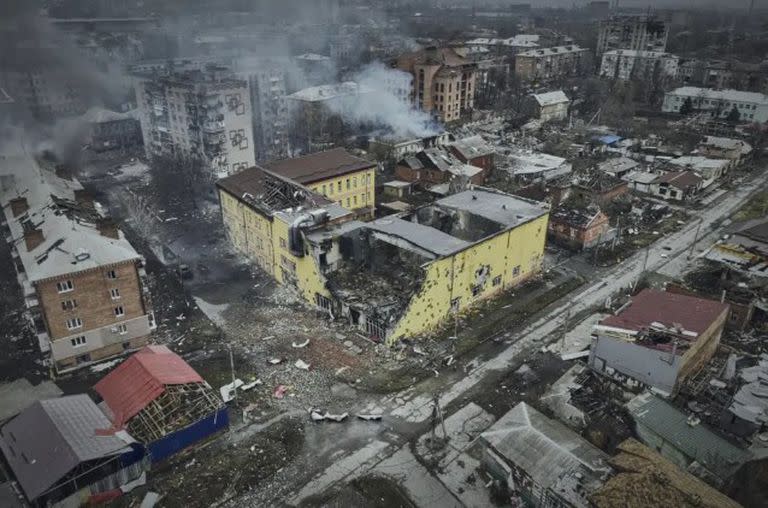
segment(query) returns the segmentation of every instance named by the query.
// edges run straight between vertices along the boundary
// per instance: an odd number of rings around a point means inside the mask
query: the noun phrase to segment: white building
[[[522,152],[509,154],[509,171],[516,177],[528,181],[546,181],[562,175],[569,174],[572,170],[572,164],[563,158],[548,154],[535,152]]]
[[[717,90],[694,87],[681,87],[667,93],[662,106],[662,111],[672,113],[678,113],[686,100],[690,97],[694,110],[709,112],[712,118],[727,118],[735,106],[739,112],[741,122],[754,122],[763,123],[768,122],[768,96],[762,93],[748,92],[733,90]]]
[[[235,78],[230,71],[220,68],[209,67],[204,70],[136,75],[136,92],[146,153],[148,157],[165,155],[202,159],[214,177],[222,177],[255,165],[252,111],[248,82]]]
[[[724,159],[713,159],[701,156],[693,156],[689,155],[672,159],[669,163],[682,169],[688,169],[701,176],[704,181],[702,187],[705,188],[712,184],[712,183],[726,174],[731,166],[731,161]]]
[[[565,120],[568,116],[568,109],[571,102],[563,91],[555,91],[539,94],[533,94],[533,98],[536,104],[536,111],[538,119],[544,122],[561,120]]]
[[[626,50],[620,49],[605,52],[602,57],[600,72],[600,76],[614,79],[627,80],[650,80],[657,76],[661,78],[672,78],[676,76],[678,71],[679,57],[669,53],[650,51]]]

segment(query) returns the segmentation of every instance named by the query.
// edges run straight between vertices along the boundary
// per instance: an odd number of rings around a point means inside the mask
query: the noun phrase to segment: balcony
[[[213,134],[218,134],[224,132],[225,128],[224,123],[220,121],[207,121],[203,123],[202,129],[204,133]]]

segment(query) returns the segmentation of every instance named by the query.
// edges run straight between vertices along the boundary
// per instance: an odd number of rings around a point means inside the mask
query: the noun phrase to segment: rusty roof
[[[351,154],[342,148],[336,148],[331,150],[315,153],[300,157],[275,161],[265,164],[265,168],[275,173],[304,185],[358,171],[375,167],[375,163],[362,159]]]
[[[631,299],[631,303],[622,311],[601,321],[601,325],[636,331],[641,331],[650,327],[653,322],[660,323],[668,327],[679,325],[688,331],[695,332],[698,336],[710,327],[729,306],[720,302],[679,294],[651,289],[645,289]]]

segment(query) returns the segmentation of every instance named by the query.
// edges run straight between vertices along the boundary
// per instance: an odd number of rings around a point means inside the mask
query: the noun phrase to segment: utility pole
[[[687,260],[690,260],[693,255],[693,252],[699,236],[701,225],[703,221],[702,219],[699,219],[695,233],[694,239],[692,244],[691,245],[687,258]]]
[[[432,448],[442,448],[447,441],[447,435],[444,423],[443,413],[439,401],[439,396],[436,392],[433,396],[433,401],[432,422],[431,439],[430,443]],[[442,430],[443,436],[439,442],[437,439],[436,430],[438,419]]]
[[[233,397],[233,401],[236,401],[237,395],[237,387],[235,379],[235,373],[233,355],[232,345],[230,343],[229,347],[229,351],[230,363],[232,382],[233,392],[232,391]]]

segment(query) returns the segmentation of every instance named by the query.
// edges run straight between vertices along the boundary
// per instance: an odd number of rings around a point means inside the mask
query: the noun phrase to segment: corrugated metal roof
[[[136,353],[96,384],[94,388],[105,401],[114,416],[113,423],[115,427],[122,428],[128,420],[137,414],[152,401],[163,393],[166,385],[173,385],[191,383],[204,383],[202,377],[180,357],[164,346],[148,346]]]
[[[315,153],[304,156],[276,161],[265,164],[266,169],[304,185],[329,178],[340,176],[345,174],[375,167],[375,163],[362,159],[351,154],[342,148],[336,148],[331,150]]]
[[[707,469],[723,479],[727,479],[745,462],[751,457],[751,453],[732,444],[710,430],[702,424],[692,426],[688,424],[688,415],[662,399],[650,393],[644,393],[634,398],[627,404],[627,408],[635,421],[643,425],[649,429],[693,460],[698,462]]]
[[[100,435],[98,431],[109,428],[110,422],[89,397],[83,394],[36,402],[6,424],[0,432],[0,447],[28,499],[34,500],[53,486],[70,471],[83,462],[120,454],[129,451],[125,441],[113,435]]]

